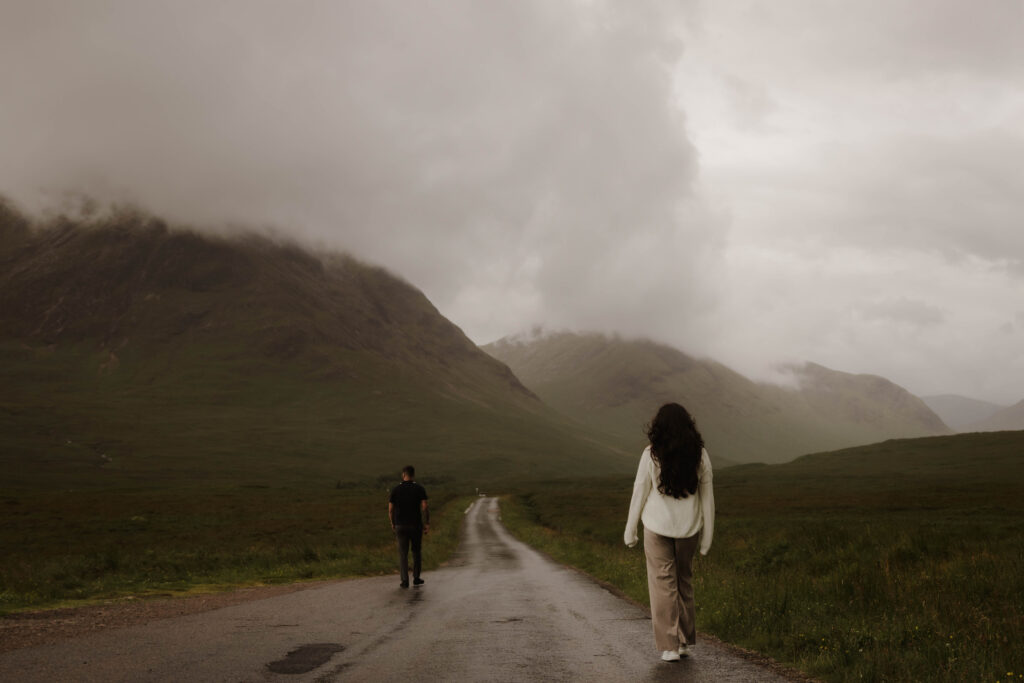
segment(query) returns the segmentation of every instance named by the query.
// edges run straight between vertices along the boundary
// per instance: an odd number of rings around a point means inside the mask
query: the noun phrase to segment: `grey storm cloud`
[[[840,85],[861,78],[873,83],[883,80],[901,80],[929,73],[970,73],[987,78],[1014,77],[1024,72],[1024,49],[1019,38],[1024,9],[1018,0],[991,0],[982,5],[953,0],[864,0],[856,3],[806,0],[783,2],[755,0],[748,2],[703,3],[706,21],[702,31],[717,40],[733,41],[727,47],[754,71],[785,70],[796,76],[794,86],[809,85],[808,72],[828,73]],[[748,58],[761,56],[760,62]]]
[[[459,297],[469,302],[517,288],[524,308],[513,326],[541,322],[609,328],[633,327],[670,300],[680,314],[697,305],[699,258],[713,252],[717,230],[691,193],[698,161],[674,95],[672,71],[683,50],[677,27],[683,16],[669,3],[622,6],[615,3],[480,2],[248,3],[26,3],[4,29],[4,64],[16,60],[29,68],[7,69],[1,85],[18,94],[0,116],[8,162],[0,180],[8,191],[72,188],[93,196],[133,201],[179,221],[267,223],[383,263],[422,287],[443,306]]]
[[[1024,135],[1001,131],[983,131],[952,139],[925,135],[887,137],[857,146],[828,144],[816,150],[821,164],[833,167],[830,173],[823,175],[818,165],[778,174],[762,187],[774,197],[793,192],[792,209],[800,218],[780,216],[773,235],[802,249],[852,245],[872,250],[914,249],[936,251],[951,259],[975,256],[1002,263],[1011,270],[1024,275],[1024,230],[1020,229],[1024,208],[1024,172],[1019,160],[1024,159]]]
[[[406,277],[478,343],[542,325],[652,337],[764,377],[779,362],[813,360],[841,370],[883,374],[919,393],[960,393],[1012,403],[1024,394],[1024,327],[1016,318],[1024,292],[1024,89],[1024,5],[1014,0],[968,3],[939,0],[684,2],[617,2],[594,0],[204,2],[16,0],[6,3],[0,27],[0,192],[30,211],[51,209],[69,190],[106,202],[133,202],[174,222],[219,228],[241,225],[281,230],[309,244],[350,251]]]
[[[860,314],[867,320],[899,323],[922,327],[937,325],[946,320],[941,308],[921,301],[917,301],[902,297],[885,299],[863,304],[859,308]]]

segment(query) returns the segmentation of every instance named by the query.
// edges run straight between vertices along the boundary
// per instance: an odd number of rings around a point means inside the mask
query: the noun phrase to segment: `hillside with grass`
[[[522,339],[504,339],[482,348],[509,366],[525,385],[549,405],[598,432],[603,432],[624,448],[638,451],[646,443],[642,429],[659,405],[670,400],[683,403],[695,416],[712,456],[738,462],[782,462],[806,453],[868,443],[888,438],[945,434],[951,431],[920,399],[882,377],[842,373],[814,364],[788,368],[792,386],[757,383],[715,361],[695,358],[668,346],[644,340],[629,340],[597,334],[553,333]]]
[[[315,254],[297,246],[252,234],[220,237],[175,227],[136,211],[126,210],[87,220],[59,218],[38,226],[5,203],[0,209],[0,452],[6,488],[103,488],[190,485],[259,485],[301,482],[322,486],[358,486],[385,476],[389,482],[404,463],[415,462],[426,477],[470,484],[520,477],[565,477],[581,470],[608,473],[629,471],[635,463],[540,402],[505,365],[482,352],[414,287],[381,269],[342,254]]]

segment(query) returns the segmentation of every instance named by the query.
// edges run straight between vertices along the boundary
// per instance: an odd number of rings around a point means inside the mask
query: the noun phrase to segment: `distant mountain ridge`
[[[950,427],[958,431],[977,431],[976,425],[984,422],[1007,408],[1006,406],[952,394],[921,397],[923,401]],[[1024,429],[1023,425],[1019,429]]]
[[[564,332],[508,338],[482,347],[510,367],[523,383],[548,404],[596,430],[605,432],[625,449],[643,447],[642,428],[660,403],[679,400],[693,412],[712,453],[737,462],[782,462],[807,453],[859,445],[890,438],[941,435],[951,431],[921,400],[883,377],[843,373],[813,364],[789,368],[794,388],[754,382],[716,361],[697,359],[669,346],[645,340],[629,340],[597,334],[580,334]]]
[[[1011,431],[1024,430],[1024,400],[999,411],[985,419],[970,425],[965,431]]]
[[[101,479],[139,486],[154,476],[193,476],[225,481],[319,478],[330,483],[371,479],[414,460],[425,476],[494,481],[501,478],[566,476],[578,471],[626,472],[635,465],[539,401],[504,364],[481,351],[417,289],[389,273],[341,254],[319,254],[252,234],[225,238],[169,227],[158,219],[130,210],[92,221],[60,219],[39,227],[0,200],[0,429],[0,465],[13,474],[9,485],[34,485],[47,478],[79,483]]]

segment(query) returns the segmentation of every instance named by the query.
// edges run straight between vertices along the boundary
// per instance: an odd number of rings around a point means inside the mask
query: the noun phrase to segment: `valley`
[[[681,401],[695,413],[713,461],[720,524],[713,553],[698,564],[699,628],[829,680],[983,680],[1016,666],[1014,645],[1024,638],[1020,581],[1024,432],[1015,430],[1021,406],[923,400],[880,376],[848,374],[810,363],[792,367],[787,387],[755,382],[721,364],[651,341],[573,332],[508,339],[479,348],[411,284],[344,254],[315,254],[290,243],[256,235],[211,236],[128,210],[89,222],[64,218],[36,226],[5,205],[0,213],[0,505],[6,522],[0,532],[0,612],[9,613],[97,602],[393,571],[392,542],[384,515],[385,495],[405,463],[416,464],[437,516],[427,563],[439,567],[455,550],[463,510],[478,493],[503,494],[504,521],[525,541],[644,602],[643,553],[622,548],[620,535],[646,423],[660,402]],[[1002,431],[952,434],[973,425]]]

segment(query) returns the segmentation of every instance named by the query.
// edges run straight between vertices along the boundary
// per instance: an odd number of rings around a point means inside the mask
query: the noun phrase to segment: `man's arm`
[[[424,531],[429,531],[430,514],[429,509],[428,502],[425,498],[421,503],[421,509],[423,514],[424,526]]]
[[[394,511],[394,503],[390,502],[388,504],[388,514],[389,520],[393,529],[395,528]]]

